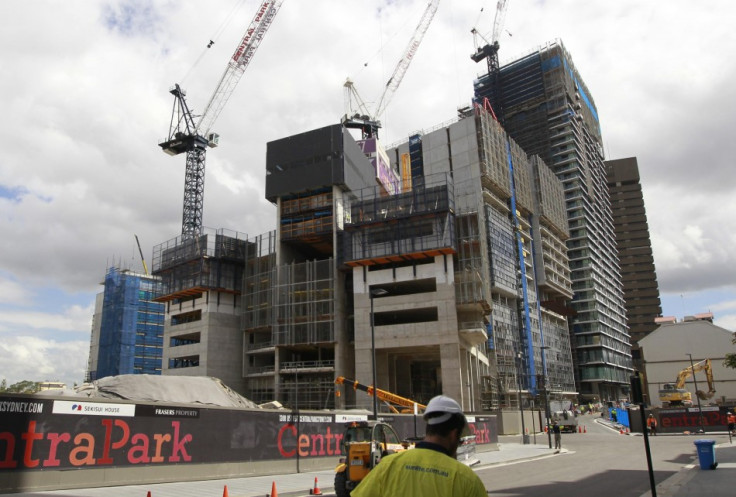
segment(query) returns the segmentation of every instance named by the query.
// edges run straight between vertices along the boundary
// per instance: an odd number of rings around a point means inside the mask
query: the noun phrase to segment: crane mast
[[[196,123],[186,101],[186,94],[177,84],[169,91],[175,98],[167,140],[158,144],[166,154],[173,155],[186,154],[186,164],[182,224],[182,237],[187,238],[201,234],[202,226],[206,152],[208,147],[217,147],[220,137],[210,130],[229,99],[261,43],[265,35],[284,0],[265,0],[261,4],[229,62],[202,115]]]
[[[438,8],[440,0],[430,0],[408,44],[389,79],[385,85],[383,93],[379,99],[374,111],[370,113],[355,88],[353,82],[349,79],[344,83],[345,91],[346,114],[342,121],[346,127],[362,129],[364,137],[373,137],[381,126],[380,117],[385,110],[402,81],[415,54],[425,34],[429,27]],[[354,99],[360,113],[352,114],[352,107],[351,103]]]

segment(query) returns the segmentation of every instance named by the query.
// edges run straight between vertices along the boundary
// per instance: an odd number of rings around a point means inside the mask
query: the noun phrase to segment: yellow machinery
[[[679,406],[689,406],[693,405],[691,393],[684,388],[686,380],[692,375],[701,371],[705,372],[709,390],[706,392],[699,390],[696,393],[701,400],[707,400],[713,397],[715,393],[711,362],[711,359],[705,359],[679,372],[675,383],[666,383],[659,391],[659,398],[662,403],[662,407]]]
[[[426,406],[407,398],[402,397],[387,391],[379,389],[375,389],[376,398],[380,400],[386,404],[393,413],[412,413],[415,406],[420,414],[425,410]],[[335,379],[335,384],[341,385],[346,384],[352,386],[354,390],[362,390],[372,397],[374,394],[374,387],[362,384],[355,380],[346,379],[345,377],[340,376]],[[404,408],[400,410],[395,407],[395,404]]]
[[[350,493],[380,460],[385,455],[409,449],[414,447],[414,443],[409,441],[402,441],[392,427],[388,424],[376,421],[361,421],[347,424],[343,442],[343,453],[345,457],[341,458],[339,464],[336,469],[334,486],[336,497],[348,497]],[[426,406],[414,401],[380,389],[375,389],[375,397],[385,403],[395,414],[401,411],[395,406],[402,407],[401,412],[409,413],[425,411]],[[374,394],[374,387],[365,385],[353,380],[340,376],[335,379],[335,385],[351,385],[355,391],[360,390],[366,392],[371,398]]]
[[[341,458],[335,474],[334,489],[337,497],[348,497],[350,493],[362,480],[380,461],[382,457],[397,452],[413,448],[414,444],[407,441],[402,442],[393,428],[385,423],[372,421],[349,422],[343,439],[343,452],[346,456]]]

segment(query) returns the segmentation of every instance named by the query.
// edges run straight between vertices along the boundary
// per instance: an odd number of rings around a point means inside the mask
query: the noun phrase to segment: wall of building
[[[662,311],[651,242],[639,173],[637,158],[633,157],[606,161],[607,181],[611,197],[612,211],[626,306],[627,321],[631,338],[634,343],[656,329],[655,318],[661,315]]]
[[[733,404],[736,400],[736,370],[724,367],[725,354],[733,349],[732,339],[734,333],[705,321],[693,321],[662,325],[639,341],[642,354],[648,388],[649,402],[651,406],[661,406],[658,392],[664,383],[675,383],[679,372],[691,366],[690,353],[694,364],[706,359],[711,359],[716,394],[710,399],[701,401],[702,405],[717,403]],[[705,372],[699,372],[694,376],[699,390],[708,391]],[[697,405],[693,376],[689,376],[685,388],[691,392],[694,405]]]

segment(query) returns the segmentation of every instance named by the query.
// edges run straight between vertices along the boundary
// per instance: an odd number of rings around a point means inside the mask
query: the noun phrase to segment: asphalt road
[[[587,433],[566,434],[562,435],[562,445],[568,452],[538,460],[479,469],[477,473],[483,481],[490,495],[501,497],[522,497],[526,496],[567,497],[574,495],[584,495],[629,497],[639,497],[650,489],[649,476],[643,437],[623,435],[595,422],[594,416],[580,416],[579,423],[587,427]],[[696,459],[694,440],[704,437],[681,435],[661,435],[649,438],[655,480],[655,484],[659,484]],[[715,440],[719,443],[728,442],[727,434],[713,436],[709,434],[706,438]],[[547,435],[537,435],[537,443],[544,443]],[[505,439],[518,443],[518,437],[513,438],[501,437],[501,444]]]

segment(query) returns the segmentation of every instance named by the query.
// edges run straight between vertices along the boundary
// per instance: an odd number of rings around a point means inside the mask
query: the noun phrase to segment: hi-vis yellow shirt
[[[487,493],[482,482],[471,468],[440,451],[421,447],[430,445],[425,442],[418,444],[417,448],[386,456],[380,462],[351,493],[351,497],[380,497],[384,496],[421,497],[487,497]]]

